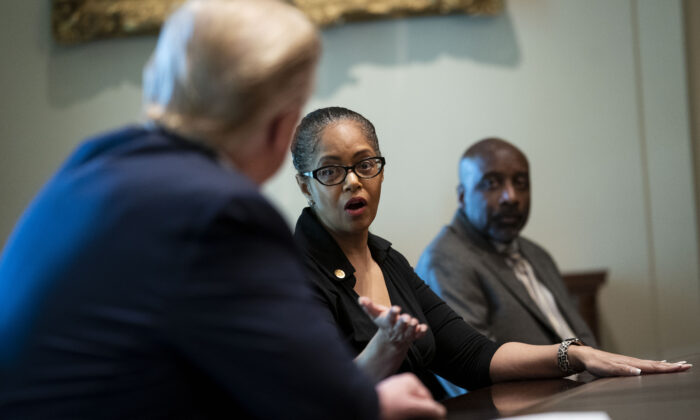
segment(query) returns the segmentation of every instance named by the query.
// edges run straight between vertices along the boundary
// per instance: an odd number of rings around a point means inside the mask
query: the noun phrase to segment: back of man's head
[[[243,133],[255,128],[278,111],[295,103],[303,104],[311,88],[314,68],[320,52],[320,41],[316,29],[299,10],[287,4],[272,0],[199,0],[188,2],[175,12],[165,23],[150,61],[144,70],[143,91],[145,112],[148,118],[171,130],[204,142],[215,148],[220,147],[223,140],[231,141],[230,133]]]

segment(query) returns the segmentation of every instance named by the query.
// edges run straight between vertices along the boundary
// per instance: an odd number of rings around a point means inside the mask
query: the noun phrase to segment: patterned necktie
[[[510,250],[506,258],[507,263],[514,271],[516,276],[522,283],[530,296],[537,306],[547,319],[552,327],[557,333],[562,340],[576,336],[561,313],[550,291],[542,283],[537,280],[533,269],[529,262],[516,250]]]

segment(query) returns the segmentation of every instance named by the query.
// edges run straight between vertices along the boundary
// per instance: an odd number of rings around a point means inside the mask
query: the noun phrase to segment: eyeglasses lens
[[[345,175],[345,169],[341,167],[333,167],[329,167],[323,168],[316,173],[317,179],[324,184],[332,184],[337,183],[341,181]]]
[[[348,172],[347,168],[340,166],[329,166],[318,169],[315,173],[316,178],[322,183],[326,185],[335,185],[343,182]],[[379,174],[382,168],[382,162],[380,158],[369,158],[359,162],[352,167],[356,175],[361,178],[371,178]]]

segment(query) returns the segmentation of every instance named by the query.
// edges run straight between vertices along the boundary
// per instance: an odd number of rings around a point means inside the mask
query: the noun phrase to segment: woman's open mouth
[[[344,207],[345,211],[352,216],[360,215],[364,212],[367,206],[367,202],[364,198],[358,197],[354,197],[347,201]]]

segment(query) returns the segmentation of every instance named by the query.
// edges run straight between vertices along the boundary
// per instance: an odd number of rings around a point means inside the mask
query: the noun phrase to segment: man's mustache
[[[512,209],[514,210],[501,210],[492,214],[495,217],[503,217],[522,216],[523,212],[516,209]]]
[[[503,211],[492,214],[492,219],[495,220],[500,221],[504,219],[516,219],[520,222],[524,217],[524,213],[519,211]]]

